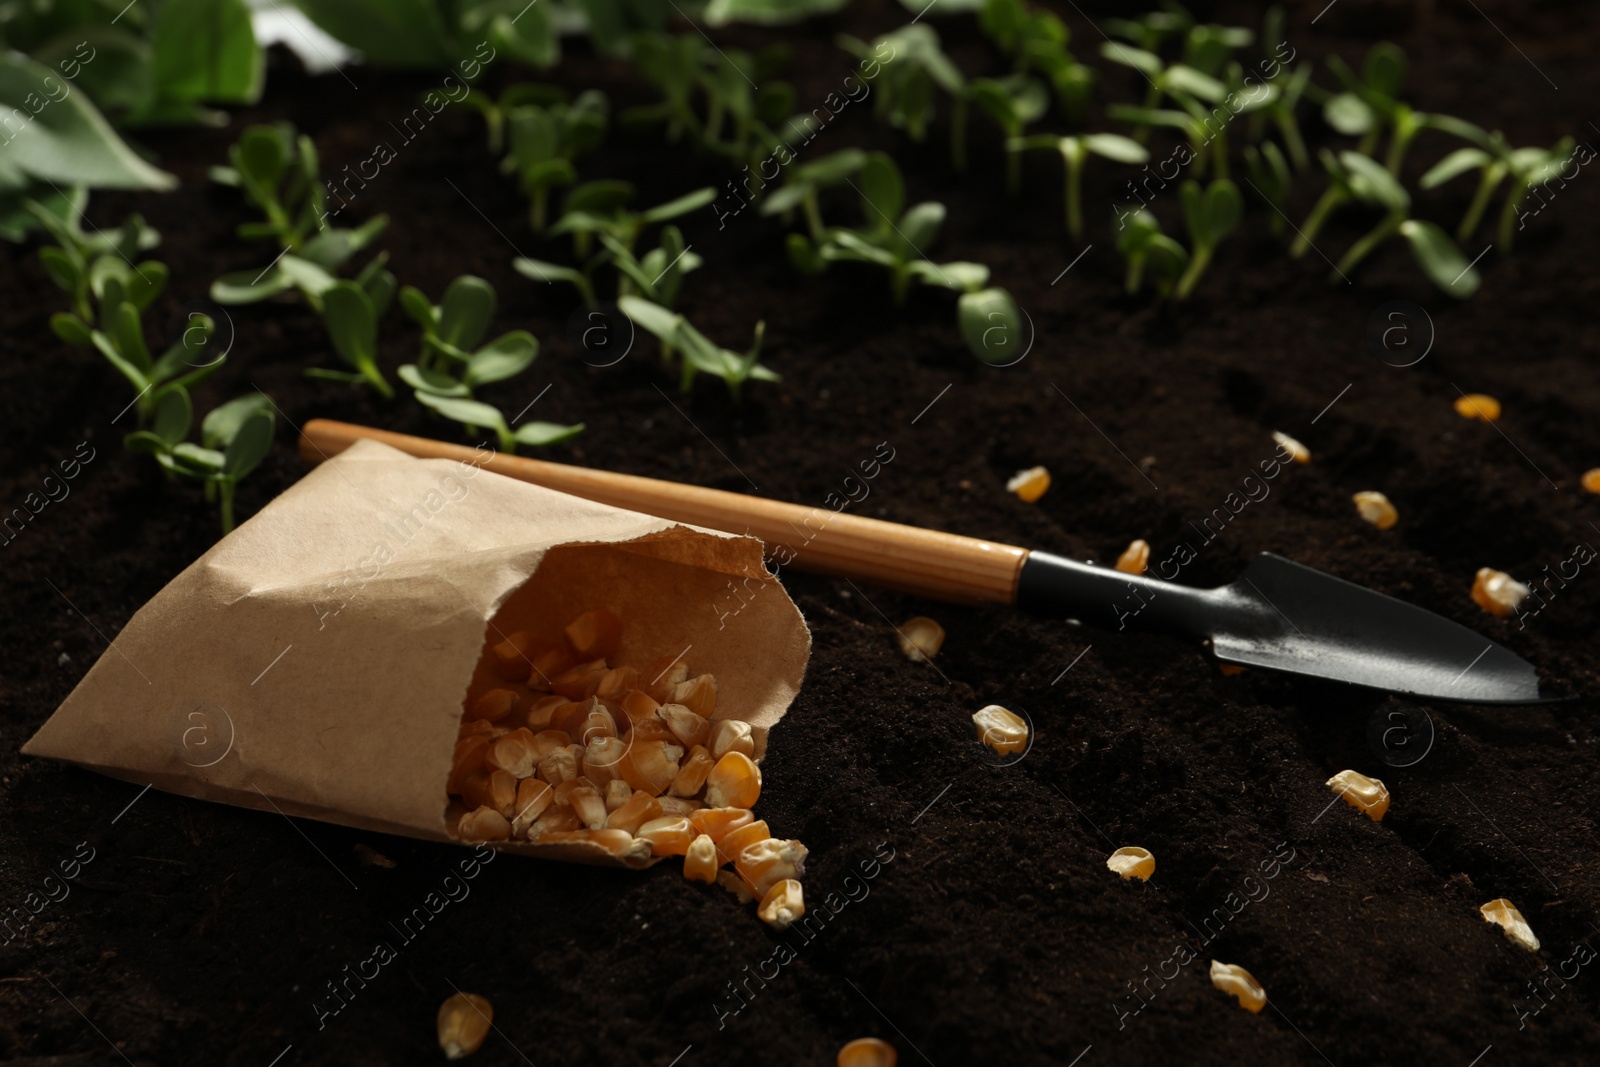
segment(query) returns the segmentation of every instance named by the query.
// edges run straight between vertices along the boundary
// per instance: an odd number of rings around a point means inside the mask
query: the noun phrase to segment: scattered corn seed
[[[557,785],[554,790],[556,803],[570,806],[586,828],[593,830],[607,828],[609,815],[599,791],[586,779],[579,778]]]
[[[705,783],[705,799],[708,806],[721,807],[752,808],[759,798],[761,787],[761,772],[750,757],[740,752],[730,751],[719,759],[708,774]]]
[[[1037,501],[1049,488],[1051,479],[1048,470],[1041,465],[1016,472],[1006,483],[1007,491],[1014,493],[1021,501],[1031,503]]]
[[[1487,612],[1500,617],[1505,617],[1514,613],[1520,603],[1530,592],[1530,588],[1504,572],[1485,567],[1477,570],[1471,592],[1472,600]]]
[[[1212,960],[1210,966],[1210,977],[1215,988],[1236,998],[1241,1007],[1258,1014],[1266,1003],[1267,997],[1263,987],[1247,970],[1237,965]]]
[[[659,741],[634,742],[618,766],[621,776],[636,790],[646,791],[653,796],[659,795],[669,787],[677,774],[683,749],[677,745]]]
[[[457,829],[458,836],[467,841],[500,841],[509,840],[511,833],[511,826],[506,817],[492,807],[480,806],[462,816]]]
[[[514,709],[517,701],[517,693],[506,689],[495,689],[489,691],[475,701],[470,709],[469,719],[499,721],[509,716]]]
[[[1024,751],[1028,743],[1028,726],[1021,717],[999,705],[988,705],[971,716],[977,731],[978,740],[1002,754],[1010,754]]]
[[[657,701],[646,692],[636,689],[623,695],[620,701],[620,705],[630,725],[648,717],[654,717],[660,705]]]
[[[1106,864],[1108,868],[1125,879],[1135,878],[1142,881],[1148,880],[1155,870],[1156,865],[1153,855],[1146,849],[1135,846],[1126,846],[1116,849],[1108,858]]]
[[[544,730],[534,735],[533,740],[536,754],[541,761],[547,755],[570,746],[571,742],[570,736],[563,731],[557,730]]]
[[[676,657],[664,657],[640,671],[646,694],[659,703],[669,702],[677,686],[688,679],[688,668],[680,654]]]
[[[610,669],[601,678],[596,689],[596,695],[610,699],[620,699],[622,695],[637,688],[638,672],[635,668],[623,666]]]
[[[619,778],[609,781],[605,787],[605,799],[608,811],[613,813],[631,798],[633,790],[631,786]]]
[[[1306,464],[1311,463],[1311,453],[1301,442],[1279,431],[1274,431],[1271,437],[1290,460],[1297,463]]]
[[[1147,569],[1150,552],[1150,547],[1147,541],[1139,538],[1129,543],[1127,547],[1119,556],[1115,564],[1115,569],[1129,574],[1143,574]]]
[[[620,779],[620,766],[628,751],[628,743],[615,737],[597,737],[584,748],[583,763],[583,775],[600,788],[608,788]]]
[[[535,773],[538,757],[534,734],[526,728],[519,728],[495,740],[486,753],[485,762],[490,768],[508,771],[517,779],[530,777]]]
[[[559,785],[577,778],[580,772],[579,762],[570,745],[556,750],[537,762],[537,775],[554,786]]]
[[[1383,493],[1375,491],[1361,491],[1354,494],[1352,498],[1362,519],[1380,529],[1388,529],[1394,526],[1398,520],[1397,510]]]
[[[763,896],[758,909],[758,916],[772,928],[782,931],[806,913],[801,883],[793,879],[782,879],[771,886]]]
[[[465,808],[470,809],[487,805],[489,801],[489,771],[480,770],[467,776],[462,782],[458,793]]]
[[[691,749],[703,745],[710,732],[709,720],[681,704],[669,703],[660,706],[657,711],[657,715],[667,726],[672,735],[686,748]]]
[[[1498,898],[1487,903],[1480,908],[1480,912],[1486,921],[1500,926],[1506,937],[1530,951],[1537,952],[1540,947],[1540,943],[1523,916],[1517,908],[1507,898]]]
[[[663,816],[644,822],[636,832],[636,836],[651,842],[652,856],[685,855],[689,846],[698,836],[687,818],[681,816],[669,817]]]
[[[533,634],[526,632],[518,632],[510,635],[491,649],[497,672],[504,680],[521,682],[528,678],[532,661],[529,652],[533,645]]]
[[[684,706],[696,714],[709,719],[715,711],[718,693],[715,677],[709,674],[701,674],[678,684],[674,689],[672,700],[664,703],[672,703]]]
[[[737,751],[753,758],[755,753],[755,747],[752,729],[749,723],[735,719],[726,719],[713,723],[708,746],[713,757],[719,759],[730,751]]]
[[[771,839],[770,830],[765,820],[757,820],[729,831],[716,841],[720,864],[734,863],[737,857],[744,848],[757,842]]]
[[[710,884],[716,882],[718,871],[718,858],[715,844],[707,834],[699,833],[686,849],[683,870],[685,878]]]
[[[868,1037],[852,1040],[842,1047],[836,1056],[836,1067],[897,1067],[897,1053],[893,1046],[882,1040]]]
[[[512,817],[513,837],[526,838],[530,827],[541,816],[554,800],[554,793],[549,784],[534,778],[526,778],[518,783],[514,812]]]
[[[640,827],[645,823],[662,817],[664,811],[656,797],[646,792],[634,792],[628,801],[608,816],[605,825],[610,828],[622,829],[637,836]]]
[[[515,803],[518,786],[518,779],[507,771],[497,770],[490,773],[487,783],[487,796],[486,803],[508,819],[515,813]]]
[[[633,866],[640,866],[650,858],[650,842],[636,838],[622,830],[601,828],[551,832],[541,839],[543,843],[572,843],[587,842],[599,845],[614,856]]]
[[[1501,413],[1501,404],[1497,399],[1486,394],[1475,393],[1459,396],[1454,402],[1455,411],[1464,417],[1492,423],[1499,420]]]
[[[804,874],[804,862],[808,854],[806,847],[797,840],[780,840],[771,838],[745,846],[734,859],[737,872],[749,884],[753,894],[762,898],[776,884],[785,879],[799,879]]]
[[[714,842],[719,841],[729,833],[754,821],[753,813],[747,809],[707,807],[693,812],[689,815],[691,822],[700,833],[709,836]]]
[[[484,734],[461,739],[457,744],[453,759],[451,773],[447,782],[447,792],[459,796],[467,778],[483,771],[485,761],[492,739]]]
[[[621,619],[610,611],[599,609],[583,613],[569,623],[564,630],[564,635],[577,657],[582,660],[605,659],[614,655],[620,644],[622,629]]]
[[[732,871],[720,870],[715,874],[715,883],[733,893],[741,904],[748,903],[755,899],[749,888],[741,878]]]
[[[939,652],[945,639],[945,631],[935,619],[919,615],[907,621],[897,628],[897,642],[903,655],[914,662],[928,662]]]
[[[483,1043],[490,1029],[493,1016],[493,1008],[489,1001],[480,995],[457,992],[442,1003],[437,1014],[437,1027],[439,1044],[449,1060],[460,1059],[477,1051]]]
[[[1326,781],[1325,785],[1339,794],[1349,805],[1362,811],[1375,822],[1381,821],[1389,807],[1390,795],[1383,782],[1377,779],[1368,777],[1353,770],[1343,770]]]
[[[700,793],[715,762],[710,753],[703,745],[695,745],[680,764],[680,768],[670,788],[671,796],[683,798],[692,797]]]
[[[1600,494],[1600,467],[1586,470],[1580,478],[1581,487],[1589,493]]]
[[[642,742],[657,741],[675,744],[677,740],[668,728],[666,722],[657,716],[653,715],[632,724],[630,739],[632,743],[637,744]]]

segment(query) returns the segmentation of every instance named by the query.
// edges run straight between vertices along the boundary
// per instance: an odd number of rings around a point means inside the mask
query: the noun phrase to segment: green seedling
[[[449,395],[420,389],[415,392],[416,399],[425,406],[461,424],[469,437],[475,437],[480,430],[490,430],[496,435],[500,450],[507,453],[515,453],[519,445],[537,447],[564,442],[580,434],[585,428],[585,424],[565,425],[536,421],[524,422],[513,428],[497,407],[465,396]]]
[[[187,441],[193,418],[192,403],[186,390],[179,388],[164,393],[149,429],[128,434],[123,443],[131,450],[154,456],[169,474],[203,481],[207,499],[218,499],[223,535],[233,530],[235,493],[239,482],[259,466],[271,448],[275,427],[274,410],[270,400],[260,392],[239,397],[212,410],[202,422],[200,445]]]
[[[1132,42],[1142,50],[1155,53],[1167,39],[1186,35],[1194,25],[1194,19],[1186,10],[1174,3],[1167,3],[1162,11],[1148,12],[1135,19],[1110,18],[1102,21],[1101,26],[1106,33]]]
[[[237,234],[244,239],[272,238],[279,246],[296,252],[322,227],[326,212],[326,191],[321,181],[318,155],[311,137],[298,133],[292,123],[281,122],[249,126],[229,151],[230,166],[212,168],[211,177],[218,183],[240,188],[249,203],[262,211],[265,221],[240,224]]]
[[[424,354],[419,363],[402,365],[398,375],[412,388],[418,400],[433,407],[430,398],[472,399],[476,388],[520,375],[538,355],[538,342],[528,331],[517,330],[508,332],[479,347],[495,312],[496,300],[494,290],[487,282],[472,276],[460,276],[450,284],[440,305],[431,305],[422,291],[409,287],[401,295],[402,306],[424,331]],[[480,422],[462,419],[469,430],[474,426],[494,427],[498,434],[504,426],[503,420]],[[537,444],[549,442],[531,439],[540,431],[528,430],[521,443]]]
[[[1258,111],[1251,119],[1251,140],[1261,140],[1265,118],[1270,118],[1278,128],[1290,161],[1297,172],[1306,170],[1311,164],[1296,118],[1296,108],[1310,86],[1311,64],[1303,64],[1285,79],[1276,80],[1288,66],[1279,59],[1282,46],[1287,43],[1285,11],[1281,6],[1272,5],[1264,17],[1261,41],[1264,51],[1259,70],[1282,89],[1264,111]],[[1269,54],[1264,52],[1268,47],[1274,50]]]
[[[1083,235],[1081,196],[1081,176],[1084,163],[1091,154],[1129,165],[1142,165],[1148,161],[1149,152],[1136,141],[1119,135],[1102,133],[1062,137],[1046,135],[1023,138],[1020,147],[1024,149],[1046,149],[1059,151],[1065,167],[1064,188],[1065,216],[1068,230],[1072,237],[1081,239]]]
[[[785,185],[769,193],[761,203],[760,212],[765,215],[788,214],[797,206],[803,210],[811,241],[820,246],[826,239],[826,230],[820,211],[820,194],[825,189],[846,185],[866,162],[867,154],[859,149],[849,147],[790,170]]]
[[[1406,61],[1402,49],[1389,42],[1378,42],[1369,49],[1359,78],[1339,56],[1329,57],[1328,66],[1344,87],[1344,91],[1328,96],[1323,105],[1325,121],[1340,134],[1361,137],[1357,150],[1362,155],[1373,156],[1386,123],[1393,128],[1387,163],[1391,174],[1396,174],[1410,141],[1424,125],[1423,118],[1399,101],[1398,95],[1406,73]]]
[[[1274,211],[1269,221],[1273,234],[1281,238],[1284,232],[1287,200],[1292,187],[1292,173],[1288,163],[1276,144],[1264,141],[1259,149],[1253,145],[1246,145],[1243,153],[1251,184]]]
[[[595,234],[606,233],[631,251],[639,235],[646,227],[688,214],[712,202],[716,197],[716,189],[704,187],[642,212],[631,212],[625,206],[633,197],[634,187],[628,182],[609,180],[586,183],[575,188],[565,200],[562,217],[550,228],[553,235],[572,233],[576,257],[581,259],[589,255]]]
[[[571,104],[559,103],[543,107],[531,104],[517,106],[509,113],[511,150],[502,164],[502,170],[516,173],[523,191],[530,199],[530,223],[536,232],[544,230],[550,188],[571,184],[577,178],[574,162],[578,155],[598,145],[606,130],[609,104],[603,93],[589,89]]]
[[[1007,189],[1013,196],[1020,190],[1022,135],[1025,127],[1043,117],[1048,107],[1048,96],[1042,83],[1027,74],[1014,74],[1001,79],[981,78],[972,81],[968,91],[969,97],[1000,126],[1005,139],[1006,153]]]
[[[874,152],[869,154],[859,173],[857,187],[867,225],[861,230],[836,229],[817,251],[822,261],[847,260],[873,263],[888,269],[893,297],[897,305],[903,304],[911,281],[918,275],[914,265],[927,260],[923,250],[935,240],[946,215],[945,205],[935,202],[923,202],[904,210],[905,192],[900,170],[886,153]]]
[[[623,113],[623,121],[632,124],[664,123],[667,141],[676,143],[686,130],[697,142],[702,140],[703,127],[694,107],[694,97],[704,63],[705,41],[697,35],[674,35],[658,32],[641,32],[632,39],[633,66],[640,75],[664,95],[658,104],[632,108]]]
[[[755,161],[777,141],[770,126],[782,122],[795,108],[794,88],[772,77],[788,58],[788,48],[774,44],[754,55],[735,49],[720,50],[706,56],[708,67],[700,74],[700,84],[707,98],[707,114],[704,125],[704,142],[737,161],[754,157]],[[724,122],[729,126],[727,139],[723,139]]]
[[[685,246],[681,230],[669,224],[662,229],[659,247],[651,250],[642,258],[635,258],[633,251],[608,233],[599,234],[600,241],[611,254],[611,263],[619,272],[618,296],[632,295],[634,291],[663,307],[671,308],[675,304],[684,275],[702,266],[703,260]]]
[[[169,275],[165,265],[155,261],[134,262],[134,257],[160,244],[160,234],[146,226],[141,216],[134,214],[112,233],[85,234],[81,228],[81,211],[74,211],[65,219],[37,200],[25,199],[22,206],[53,238],[57,244],[40,248],[40,259],[50,280],[73,297],[73,309],[81,320],[93,320],[90,299],[101,300],[107,283],[114,278],[120,284],[123,297],[143,312],[163,289]]]
[[[440,365],[441,361],[464,363],[487,331],[496,309],[497,299],[493,287],[481,278],[465,274],[453,280],[447,288],[439,306],[432,304],[421,290],[409,285],[400,291],[400,304],[405,313],[423,329],[423,343],[417,366],[426,369]]]
[[[996,287],[972,289],[962,294],[958,302],[958,325],[963,338],[974,355],[984,362],[995,365],[1009,364],[1019,358],[1015,348],[1022,334],[1021,313],[1008,291]],[[962,264],[946,264],[943,269],[947,272]]]
[[[965,118],[966,78],[941,49],[938,34],[928,24],[915,22],[877,38],[871,46],[845,34],[837,39],[839,45],[864,63],[874,62],[878,68],[870,77],[863,71],[862,78],[875,86],[875,114],[917,141],[923,140],[935,111],[935,93],[941,90],[955,101],[952,117],[952,158],[958,170],[965,167]]]
[[[101,293],[99,325],[93,327],[74,313],[60,312],[51,317],[51,326],[58,337],[71,344],[93,345],[138,392],[134,403],[140,427],[148,424],[167,393],[182,391],[212,375],[224,363],[226,352],[211,357],[205,352],[215,326],[210,318],[195,314],[180,339],[154,359],[144,339],[139,307],[125,298],[120,281],[108,278]]]
[[[336,352],[345,363],[354,368],[351,372],[322,368],[313,368],[305,371],[306,376],[320,379],[369,384],[385,398],[393,397],[393,389],[377,366],[377,324],[378,312],[367,292],[356,283],[341,280],[333,283],[322,294],[322,314]]]
[[[517,108],[528,105],[545,106],[568,103],[567,91],[555,86],[531,83],[517,83],[505,88],[497,98],[477,88],[470,88],[461,101],[482,115],[486,125],[487,146],[491,155],[500,156],[505,150],[505,135],[510,115]]]
[[[980,26],[1003,52],[1014,57],[1018,71],[1032,70],[1040,74],[1050,83],[1068,120],[1072,122],[1082,122],[1094,76],[1093,69],[1077,61],[1066,48],[1071,34],[1059,17],[1047,11],[1029,10],[1021,0],[986,0],[980,11]]]
[[[604,251],[593,256],[579,269],[526,257],[519,257],[513,260],[513,268],[520,274],[533,280],[552,284],[558,282],[570,283],[577,289],[585,304],[591,308],[598,305],[591,273],[609,259],[609,253]]]
[[[1512,149],[1500,131],[1489,133],[1465,121],[1444,116],[1434,116],[1431,125],[1473,142],[1473,146],[1458,149],[1442,159],[1425,173],[1418,183],[1422,189],[1432,189],[1466,172],[1479,170],[1480,180],[1472,201],[1457,230],[1456,239],[1463,242],[1475,231],[1496,188],[1509,176],[1511,180],[1499,220],[1497,243],[1503,252],[1510,252],[1514,238],[1513,221],[1521,228],[1519,209],[1532,190],[1546,185],[1560,177],[1559,169],[1575,157],[1572,137],[1565,138],[1550,149],[1530,148]]]
[[[1156,217],[1146,209],[1133,210],[1129,204],[1120,214],[1125,221],[1117,239],[1117,248],[1126,260],[1125,291],[1131,295],[1141,288],[1147,276],[1163,299],[1170,294],[1190,263],[1189,253],[1176,241],[1163,233]]]
[[[1173,295],[1178,300],[1185,300],[1190,295],[1211,260],[1217,245],[1238,226],[1243,210],[1243,199],[1236,185],[1226,179],[1213,180],[1203,191],[1198,182],[1191,179],[1184,182],[1180,189],[1185,219],[1191,242],[1189,264],[1174,288]]]
[[[274,263],[263,269],[231,272],[215,280],[209,290],[211,298],[220,304],[234,305],[258,302],[296,288],[315,311],[322,312],[324,294],[339,279],[333,272],[375,240],[388,225],[388,217],[379,215],[356,229],[327,229],[303,246],[301,254],[283,252]],[[380,252],[354,278],[380,311],[387,306],[395,291],[396,279],[386,268],[388,253]]]
[[[639,297],[625,296],[619,302],[620,308],[633,322],[658,338],[663,345],[678,353],[681,360],[680,390],[685,393],[689,391],[697,374],[702,372],[723,379],[734,402],[739,402],[744,383],[750,380],[781,381],[777,374],[759,363],[760,351],[764,335],[764,322],[757,323],[751,348],[742,355],[718,346],[690,324],[685,317]]]
[[[1254,33],[1248,29],[1207,24],[1190,26],[1186,32],[1183,59],[1185,65],[1213,77],[1221,75],[1236,50],[1249,47],[1254,41]]]

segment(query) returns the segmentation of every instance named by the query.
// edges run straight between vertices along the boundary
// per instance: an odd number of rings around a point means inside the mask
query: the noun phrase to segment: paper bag
[[[800,687],[811,639],[798,610],[763,563],[760,541],[677,524],[516,481],[463,462],[418,459],[366,440],[317,468],[194,562],[137,612],[71,694],[22,750],[171,792],[412,837],[455,841],[446,821],[446,783],[469,685],[486,679],[485,647],[520,629],[554,641],[567,621],[583,611],[606,607],[626,622],[617,662],[641,664],[681,651],[695,673],[714,673],[720,689],[715,718],[743,718],[754,726],[759,750]],[[519,843],[501,847],[556,858],[615,863],[598,845]]]

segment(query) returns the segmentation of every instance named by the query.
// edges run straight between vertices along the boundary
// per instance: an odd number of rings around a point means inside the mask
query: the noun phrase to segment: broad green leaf
[[[1491,157],[1483,150],[1471,147],[1464,147],[1451,152],[1423,174],[1418,183],[1422,189],[1432,189],[1464,173],[1487,166],[1491,161]]]
[[[644,223],[649,224],[663,221],[684,215],[708,204],[716,199],[717,193],[713,187],[705,187],[643,212],[640,217]]]
[[[587,284],[587,280],[581,272],[571,267],[525,257],[519,257],[513,260],[513,267],[519,273],[533,280],[547,282],[561,281]]]
[[[866,261],[889,267],[897,267],[900,261],[893,253],[875,244],[871,243],[853,231],[841,230],[834,232],[831,242],[823,245],[819,251],[824,259],[850,259]]]
[[[142,370],[148,373],[152,366],[152,360],[143,337],[142,327],[137,309],[126,301],[116,305],[111,316],[111,335],[120,354]]]
[[[987,284],[990,274],[989,268],[984,264],[962,261],[937,264],[924,260],[918,260],[910,265],[912,271],[925,283],[961,292],[975,292]]]
[[[1186,93],[1211,103],[1220,102],[1227,94],[1226,88],[1217,80],[1190,67],[1176,63],[1162,74],[1161,83],[1166,88],[1173,91]]]
[[[226,448],[235,438],[247,418],[256,411],[274,412],[271,402],[264,394],[257,392],[238,397],[215,408],[205,416],[201,428],[201,443],[208,448]]]
[[[898,235],[910,246],[906,258],[925,256],[925,249],[934,241],[946,216],[946,209],[943,204],[935,202],[923,202],[912,207],[901,217],[898,227]]]
[[[492,286],[480,277],[463,275],[454,279],[448,287],[441,302],[437,332],[440,341],[468,351],[476,346],[487,330],[496,310],[496,295]]]
[[[585,424],[565,425],[542,422],[528,422],[520,425],[515,429],[513,436],[518,443],[536,447],[563,442],[580,434],[585,428]]]
[[[890,156],[882,152],[871,152],[863,164],[859,174],[859,191],[863,201],[863,213],[869,224],[876,228],[886,229],[899,218],[904,206],[904,187],[899,169]]]
[[[55,246],[45,246],[40,249],[40,259],[47,275],[60,288],[70,293],[76,293],[81,273],[80,267],[68,253]]]
[[[57,183],[96,187],[168,190],[177,186],[176,178],[147,164],[124,143],[83,92],[75,92],[51,70],[15,52],[0,53],[0,124],[7,132],[5,163],[21,172]]]
[[[376,348],[376,321],[370,299],[360,287],[349,281],[337,281],[323,294],[324,316],[330,337],[338,354],[349,364],[358,368],[374,361]]]
[[[173,448],[171,454],[181,471],[204,477],[222,472],[224,465],[224,454],[214,449],[207,449],[189,442],[183,442]]]
[[[192,404],[186,389],[176,388],[165,392],[157,403],[151,426],[152,432],[166,443],[169,448],[177,445],[186,438],[192,423]]]
[[[366,247],[382,233],[389,221],[387,215],[379,215],[355,229],[331,228],[324,229],[304,245],[298,253],[301,258],[331,271],[342,265],[352,256]]]
[[[711,0],[705,9],[705,19],[711,26],[722,26],[736,21],[764,25],[780,25],[799,21],[812,16],[831,13],[840,10],[848,0]]]
[[[149,431],[134,431],[124,436],[123,444],[126,449],[135,453],[156,456],[163,456],[170,452],[172,446],[165,440],[156,434]]]
[[[1324,118],[1338,133],[1355,136],[1367,133],[1377,123],[1377,115],[1369,105],[1353,93],[1343,92],[1330,97],[1324,106]]]
[[[51,315],[50,322],[52,329],[57,336],[68,343],[81,345],[92,343],[90,326],[71,312],[58,312]]]
[[[169,272],[165,264],[155,261],[142,261],[130,270],[124,281],[125,298],[141,311],[147,310],[151,304],[164,289],[168,280]]]
[[[315,263],[292,254],[283,254],[279,260],[276,269],[292,283],[313,296],[321,297],[339,280]],[[344,282],[351,285],[355,283]]]
[[[429,393],[416,393],[416,399],[428,407],[453,420],[471,426],[498,430],[506,427],[504,417],[497,408],[481,402],[463,398],[441,396]]]
[[[1417,220],[1407,220],[1400,225],[1400,232],[1408,241],[1415,259],[1435,285],[1449,295],[1462,299],[1469,297],[1478,289],[1481,280],[1477,271],[1445,232],[1433,223]]]
[[[512,378],[528,367],[538,354],[538,342],[529,332],[519,330],[506,333],[473,354],[469,360],[465,376],[466,383],[471,387]]]
[[[1363,69],[1363,82],[1371,90],[1390,100],[1397,99],[1405,73],[1406,63],[1403,51],[1391,42],[1381,41],[1376,43],[1368,50]]]
[[[428,333],[436,333],[438,324],[438,313],[425,294],[415,287],[407,285],[399,290],[399,300],[404,312]]]
[[[770,216],[780,214],[794,209],[802,204],[807,196],[815,190],[811,184],[798,181],[791,182],[772,191],[763,198],[759,209],[761,214]]]
[[[151,40],[153,52],[152,70],[157,91],[163,100],[239,104],[255,103],[263,84],[263,56],[252,31],[250,10],[243,0],[163,0],[156,14]]]
[[[1410,197],[1398,180],[1376,161],[1359,153],[1347,151],[1339,153],[1339,160],[1350,176],[1350,189],[1359,199],[1371,203],[1376,203],[1391,211],[1403,211],[1409,207]]]
[[[422,368],[412,364],[404,364],[398,370],[399,377],[416,391],[443,396],[470,397],[470,390],[467,386],[441,371]]]
[[[1021,315],[1009,293],[998,287],[962,294],[958,303],[958,320],[962,335],[972,353],[985,363],[998,364],[1008,363],[1017,358],[1022,351],[1023,340]]]
[[[1132,165],[1138,165],[1147,162],[1149,158],[1148,150],[1136,141],[1121,135],[1106,133],[1084,135],[1081,140],[1085,148],[1096,154],[1114,161]]]
[[[1423,117],[1423,124],[1462,139],[1477,147],[1486,151],[1492,151],[1495,143],[1493,137],[1486,131],[1472,123],[1450,116],[1429,113]]]
[[[1205,208],[1206,221],[1210,237],[1210,243],[1214,245],[1219,242],[1236,228],[1243,213],[1243,198],[1237,186],[1231,181],[1223,179],[1212,182],[1206,191]]]
[[[322,29],[343,43],[361,52],[366,61],[376,66],[415,68],[447,67],[453,59],[452,37],[442,19],[439,5],[429,0],[295,0],[296,5]]]
[[[563,213],[574,212],[608,215],[626,206],[634,194],[634,186],[625,180],[603,179],[583,183],[575,187],[567,194],[563,206]]]
[[[225,477],[236,481],[246,476],[260,464],[269,452],[273,441],[275,420],[272,411],[259,408],[246,416],[225,449],[223,459],[222,472]]]
[[[624,296],[619,301],[619,307],[635,324],[642,327],[660,339],[672,343],[680,323],[684,321],[681,316],[648,300],[631,296]]]
[[[1159,56],[1139,48],[1113,41],[1106,41],[1101,44],[1099,51],[1103,58],[1140,71],[1152,78],[1161,73],[1163,64]]]
[[[250,270],[227,273],[213,282],[209,290],[210,298],[220,304],[233,305],[252,303],[267,299],[293,287],[292,280],[275,265],[264,271]]]

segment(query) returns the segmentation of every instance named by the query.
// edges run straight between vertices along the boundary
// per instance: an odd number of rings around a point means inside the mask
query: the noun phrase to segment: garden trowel
[[[842,513],[833,506],[808,507],[723,491],[536,460],[328,420],[313,420],[304,427],[300,452],[309,463],[321,462],[361,439],[375,440],[415,456],[465,461],[496,473],[611,505],[764,540],[775,571],[786,567],[862,581],[934,599],[965,604],[1010,603],[1036,614],[1073,619],[1104,628],[1164,630],[1204,640],[1219,661],[1336,681],[1433,700],[1493,704],[1529,704],[1555,699],[1541,692],[1535,667],[1499,644],[1434,613],[1269,553],[1258,554],[1235,583],[1204,590],[1027,549]]]

